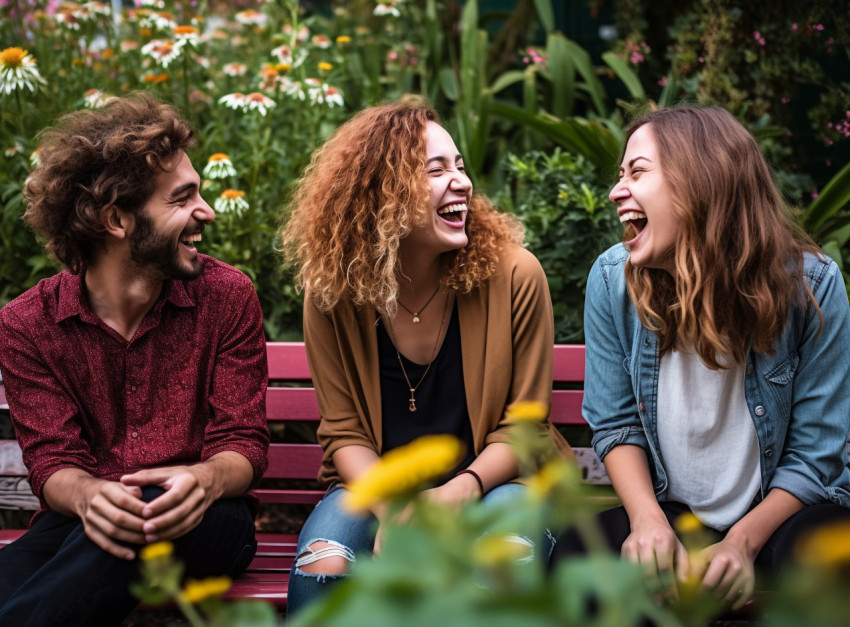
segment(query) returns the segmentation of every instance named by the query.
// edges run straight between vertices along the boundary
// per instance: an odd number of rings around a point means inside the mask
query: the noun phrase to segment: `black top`
[[[451,474],[468,466],[475,457],[473,437],[466,401],[463,375],[460,328],[456,305],[453,309],[445,338],[427,374],[417,388],[415,394],[416,412],[410,411],[410,390],[398,361],[397,352],[382,322],[378,323],[378,342],[382,409],[383,453],[408,443],[420,436],[434,434],[451,434],[462,440],[466,447],[465,457]],[[400,355],[412,388],[416,387],[428,366],[417,364]]]

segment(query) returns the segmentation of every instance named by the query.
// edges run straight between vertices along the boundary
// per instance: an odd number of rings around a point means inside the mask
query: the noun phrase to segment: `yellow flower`
[[[547,497],[557,485],[564,481],[569,477],[570,469],[565,459],[559,456],[553,458],[546,462],[538,472],[529,478],[526,482],[531,494],[540,499]]]
[[[528,558],[530,554],[530,548],[527,542],[515,535],[498,535],[496,536],[484,536],[475,543],[473,550],[473,556],[476,563],[487,566],[495,566]]]
[[[368,471],[349,484],[344,503],[349,510],[356,512],[365,511],[377,503],[408,492],[428,481],[445,474],[455,466],[461,457],[463,446],[460,440],[451,435],[430,435],[421,437],[406,445],[392,450],[383,455]]]
[[[150,544],[141,549],[140,554],[140,558],[144,561],[152,561],[164,557],[172,556],[173,550],[173,544],[169,542],[163,541]]]
[[[276,70],[283,71],[287,71],[291,69],[291,64],[287,63],[279,63],[274,66]]]
[[[683,513],[675,519],[674,526],[677,531],[682,534],[700,531],[703,527],[701,522],[697,517],[697,516],[690,512]]]
[[[795,552],[798,560],[802,563],[813,566],[828,567],[846,565],[850,565],[850,523],[843,521],[823,526],[799,541],[795,547]]]
[[[198,581],[189,579],[180,594],[182,599],[186,602],[191,604],[195,604],[214,596],[219,596],[226,592],[232,584],[232,580],[225,575],[220,577],[213,577]]]
[[[170,75],[166,73],[161,73],[159,74],[147,74],[143,76],[143,80],[148,83],[152,83],[154,84],[161,83],[169,79]]]
[[[341,35],[336,38],[336,42],[340,44],[347,44],[351,42],[352,41],[351,37],[345,35]]]
[[[507,422],[515,423],[516,422],[523,422],[542,421],[548,415],[548,406],[542,402],[536,401],[522,401],[511,404],[506,410],[506,414]]]
[[[185,36],[185,37],[198,35],[198,29],[193,26],[189,25],[181,25],[173,28],[173,34],[176,36]]]
[[[318,65],[318,69],[322,71],[329,71],[333,69],[333,65],[327,62],[319,62]]]

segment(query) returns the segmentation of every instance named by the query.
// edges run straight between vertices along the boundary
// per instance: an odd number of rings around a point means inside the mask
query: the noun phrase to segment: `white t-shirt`
[[[728,529],[748,511],[760,487],[760,460],[757,433],[746,402],[744,366],[733,364],[729,370],[711,370],[704,365],[697,354],[674,350],[662,356],[659,373],[657,426],[661,457],[669,482],[668,498],[688,505],[705,525],[720,530]]]

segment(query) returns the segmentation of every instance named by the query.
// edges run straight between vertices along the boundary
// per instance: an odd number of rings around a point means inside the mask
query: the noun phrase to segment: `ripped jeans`
[[[334,484],[310,514],[299,535],[296,557],[289,579],[287,606],[287,617],[293,617],[305,606],[328,593],[335,581],[346,578],[348,574],[314,574],[303,572],[300,568],[328,557],[338,557],[352,564],[361,556],[371,556],[377,529],[377,520],[372,516],[358,516],[350,514],[342,507],[341,500],[346,491],[342,484]],[[499,506],[521,498],[526,486],[516,483],[508,483],[497,487],[486,494],[483,501],[486,505]],[[541,530],[541,557],[543,565],[547,563],[554,547],[554,539],[548,530]],[[316,542],[326,543],[331,546],[315,551],[310,548]],[[534,556],[534,542],[526,538],[518,538],[518,541],[527,542]]]

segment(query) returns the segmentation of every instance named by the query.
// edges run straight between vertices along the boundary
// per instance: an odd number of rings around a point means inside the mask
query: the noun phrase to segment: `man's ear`
[[[129,234],[129,229],[133,223],[132,214],[122,210],[114,205],[109,205],[101,209],[100,216],[100,220],[108,234],[119,239],[125,239]]]

